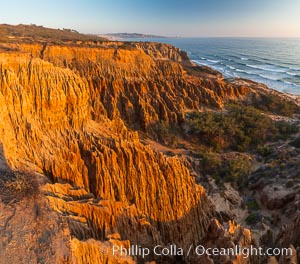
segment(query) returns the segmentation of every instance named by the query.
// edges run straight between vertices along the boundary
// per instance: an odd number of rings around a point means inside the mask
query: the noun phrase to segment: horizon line
[[[179,38],[177,39],[184,38],[245,38],[245,39],[249,38],[270,39],[276,39],[274,38],[281,39],[279,38],[286,39],[299,39],[300,37],[300,36],[182,36],[178,34],[179,35],[173,36],[165,36],[164,34],[148,33],[128,32],[120,32],[112,33],[114,32],[98,33],[86,33],[78,31],[77,29],[71,28],[72,30],[76,30],[78,33],[88,35],[99,35],[116,34],[120,34],[124,33],[131,34],[135,34],[152,35],[164,38]],[[65,27],[60,28],[50,27],[52,26],[39,25],[35,23],[25,24],[27,23],[21,23],[11,24],[3,22],[0,25],[9,25],[16,26],[20,25],[31,26],[41,26],[45,28],[62,30]]]
[[[300,36],[171,36],[157,35],[158,36],[157,37],[151,37],[149,38],[145,37],[145,39],[158,38],[162,38],[160,39],[167,38],[179,39],[188,38],[243,38],[245,39],[250,38],[269,39],[300,39]],[[100,35],[104,36],[110,34],[120,34],[124,33],[131,34],[153,35],[155,35],[156,36],[156,35],[157,34],[139,33],[135,33],[122,32],[118,33],[80,33],[83,34],[87,34]],[[144,39],[142,38],[136,38],[139,39]]]

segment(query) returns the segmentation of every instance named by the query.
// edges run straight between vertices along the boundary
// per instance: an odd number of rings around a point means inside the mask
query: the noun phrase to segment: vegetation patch
[[[255,211],[260,209],[260,208],[257,202],[255,201],[257,200],[250,200],[247,202],[247,206],[249,210],[251,210]]]
[[[258,100],[254,100],[253,103],[253,107],[254,107],[265,112],[286,116],[291,116],[296,113],[300,111],[299,106],[297,106],[294,102],[285,100],[278,96],[269,94],[264,94],[266,95],[260,95],[260,97]]]
[[[6,203],[6,204],[10,203],[17,202],[23,199],[23,198],[32,196],[37,190],[37,184],[35,178],[35,177],[32,173],[26,172],[16,172],[10,171],[12,172],[0,172],[1,175],[0,180],[0,191],[1,195],[0,195],[2,202]]]
[[[162,121],[158,121],[150,127],[150,129],[149,133],[153,136],[155,140],[159,141],[159,142],[172,148],[176,148],[178,145],[178,134],[180,134],[179,129],[178,127],[170,125],[169,123]]]
[[[246,219],[245,220],[248,225],[254,225],[260,221],[261,219],[261,215],[258,213],[250,213]]]
[[[189,115],[188,125],[190,129],[190,134],[198,139],[198,142],[203,144],[217,152],[229,150],[244,152],[245,151],[254,150],[268,141],[274,141],[281,138],[285,138],[289,135],[298,131],[297,127],[284,121],[276,122],[266,115],[262,114],[259,110],[249,106],[235,106],[230,107],[227,111],[221,112],[195,112]]]

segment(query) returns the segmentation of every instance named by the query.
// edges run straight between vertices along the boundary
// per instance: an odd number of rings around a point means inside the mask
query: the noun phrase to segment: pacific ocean
[[[226,78],[239,77],[244,78],[263,83],[276,90],[287,93],[300,95],[300,39],[278,38],[158,38],[160,39],[153,38],[149,39],[131,39],[131,41],[147,41],[169,43],[187,52],[191,60],[200,65],[206,65],[221,72]]]

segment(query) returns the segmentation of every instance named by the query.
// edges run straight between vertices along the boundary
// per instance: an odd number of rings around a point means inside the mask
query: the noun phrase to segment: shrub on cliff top
[[[286,116],[291,116],[296,113],[299,112],[299,108],[296,104],[291,101],[284,100],[280,97],[276,95],[267,94],[265,95],[260,95],[260,99],[254,100],[252,105],[256,108],[265,112]]]
[[[190,134],[196,137],[200,143],[212,148],[216,151],[229,150],[244,151],[254,149],[263,143],[285,137],[290,134],[295,132],[298,129],[286,122],[276,122],[266,115],[262,114],[255,108],[247,106],[231,106],[227,111],[221,112],[194,112],[189,117],[188,123],[190,130]]]
[[[228,161],[227,168],[225,172],[225,178],[229,181],[236,182],[240,185],[242,185],[247,178],[249,174],[250,174],[252,169],[252,165],[251,161],[247,155],[239,155],[234,158]]]

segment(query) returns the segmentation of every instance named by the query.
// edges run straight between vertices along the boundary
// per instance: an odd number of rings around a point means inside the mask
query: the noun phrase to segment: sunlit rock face
[[[70,240],[65,250],[70,254],[56,259],[57,263],[133,263],[133,258],[113,256],[110,246],[135,244],[151,248],[158,244],[175,244],[186,250],[191,244],[195,245],[205,241],[212,243],[217,239],[208,236],[209,228],[225,234],[216,222],[211,220],[216,214],[202,186],[195,183],[189,171],[179,158],[166,156],[147,145],[142,144],[135,129],[146,132],[158,121],[179,125],[184,121],[184,112],[205,107],[221,108],[226,100],[242,97],[250,91],[249,87],[235,86],[218,77],[210,78],[189,75],[180,63],[188,59],[185,53],[169,45],[154,44],[125,46],[104,43],[101,47],[91,47],[71,45],[9,44],[12,51],[0,51],[0,139],[6,164],[5,169],[26,170],[45,178],[37,186],[48,197],[44,202],[57,213],[56,217],[66,225],[69,231],[65,231],[65,238]],[[245,245],[251,245],[250,235],[245,231],[239,231],[239,240],[246,236]],[[149,259],[171,263],[172,259],[162,260],[152,254]],[[58,238],[63,234],[56,232]],[[231,241],[232,234],[226,238]]]

